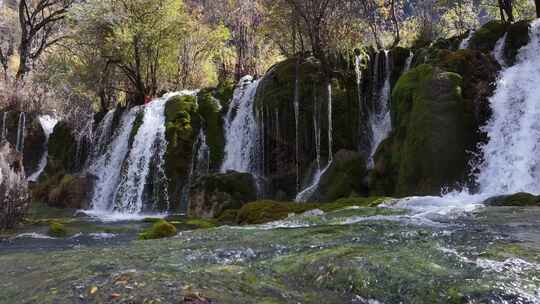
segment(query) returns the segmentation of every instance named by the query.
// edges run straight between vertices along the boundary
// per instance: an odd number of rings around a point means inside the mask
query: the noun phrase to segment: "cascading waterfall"
[[[314,94],[313,113],[314,135],[315,139],[314,137],[316,156],[317,170],[320,171],[321,169],[321,139],[320,116],[320,111],[321,113],[320,105],[317,98],[317,94]],[[315,92],[315,89],[313,89],[313,92]]]
[[[119,126],[107,151],[94,161],[91,164],[88,171],[93,174],[97,178],[91,202],[92,211],[100,215],[107,214],[113,211],[113,198],[119,182],[122,172],[121,168],[124,161],[129,150],[129,139],[136,116],[141,107],[134,107],[122,116]]]
[[[7,137],[7,126],[6,124],[8,113],[7,111],[3,113],[2,124],[2,128],[0,140],[6,139]]]
[[[540,21],[536,19],[530,27],[530,42],[519,50],[516,64],[503,70],[500,75],[495,93],[490,99],[490,103],[493,114],[491,118],[483,129],[488,135],[488,142],[480,148],[484,156],[484,162],[480,167],[477,179],[481,192],[495,195],[520,192],[540,193],[540,88],[537,84],[540,80]]]
[[[391,76],[391,71],[389,59],[389,50],[384,50],[385,58],[385,77],[383,85],[380,90],[377,103],[374,104],[369,115],[369,123],[371,139],[371,149],[368,161],[368,165],[371,169],[374,164],[373,157],[379,144],[387,137],[391,130],[391,121],[390,116],[389,101],[391,90],[390,78]]]
[[[42,156],[39,162],[37,170],[33,174],[28,177],[28,181],[36,182],[41,174],[45,168],[47,164],[48,152],[48,143],[50,136],[53,132],[54,128],[58,121],[58,120],[48,115],[44,115],[37,118],[42,128],[46,138],[44,146],[44,151]]]
[[[327,87],[328,101],[327,109],[328,113],[328,161],[326,167],[323,169],[318,168],[313,179],[312,183],[306,188],[296,195],[295,202],[306,202],[311,199],[318,189],[321,177],[323,176],[330,167],[333,161],[333,139],[332,100],[332,89],[331,82],[329,82]]]
[[[20,112],[19,116],[17,133],[16,146],[16,150],[20,152],[24,151],[24,142],[26,123],[26,116],[25,112]]]
[[[120,182],[116,190],[113,201],[115,210],[124,213],[139,213],[144,211],[144,190],[151,172],[161,177],[157,179],[157,183],[166,183],[166,178],[164,174],[164,155],[166,151],[167,145],[165,134],[165,107],[166,103],[171,97],[179,95],[186,95],[181,93],[170,93],[144,106],[144,114],[143,121],[138,130],[135,136],[128,156],[125,162],[126,170],[125,174],[121,175]],[[162,198],[168,206],[168,198],[166,192]],[[155,197],[154,204],[156,203]]]
[[[497,42],[492,53],[493,56],[496,60],[502,67],[506,67],[506,63],[504,57],[504,49],[506,41],[507,33],[505,33]]]
[[[225,119],[225,139],[226,139],[224,160],[221,169],[221,173],[230,170],[249,173],[257,175],[256,151],[259,131],[254,114],[254,100],[259,82],[259,80],[255,80],[250,76],[245,76],[240,81],[238,86],[235,91]]]

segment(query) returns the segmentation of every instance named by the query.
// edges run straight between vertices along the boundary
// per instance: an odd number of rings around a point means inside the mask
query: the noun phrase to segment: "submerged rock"
[[[540,196],[536,196],[532,194],[521,192],[523,193],[518,193],[510,195],[504,195],[492,197],[488,199],[484,202],[488,205],[495,206],[540,206]]]
[[[152,239],[156,239],[170,237],[175,236],[177,233],[176,227],[170,223],[164,220],[161,220],[155,223],[154,223],[152,227],[139,235],[139,239],[145,240]]]
[[[1,141],[0,144],[0,229],[13,228],[26,214],[30,205],[30,197],[24,171],[22,154],[18,152],[6,141]]]
[[[190,190],[189,197],[188,216],[192,217],[211,218],[219,216],[224,210],[231,209],[239,209],[246,203],[257,200],[257,187],[254,179],[250,174],[231,171],[223,174],[214,174],[201,177],[194,181]]]

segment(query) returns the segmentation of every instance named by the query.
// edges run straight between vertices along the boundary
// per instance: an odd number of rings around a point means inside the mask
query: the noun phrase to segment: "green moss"
[[[213,228],[217,226],[217,224],[215,220],[201,219],[190,219],[186,221],[185,224],[192,226],[194,226],[200,229],[206,229]]]
[[[365,162],[361,154],[352,151],[340,150],[334,158],[334,161],[326,173],[321,179],[319,189],[321,193],[320,202],[330,202],[342,197],[347,197],[353,195],[361,195],[367,192],[363,187],[361,182],[366,173],[366,169]]]
[[[161,221],[164,219],[159,218],[147,217],[142,220],[142,221],[146,223],[156,223]]]
[[[285,202],[279,202],[266,200],[253,202],[245,205],[237,212],[237,224],[260,224],[283,219],[294,213],[296,214],[305,212],[310,210],[319,209],[326,212],[334,211],[354,206],[361,207],[375,207],[389,199],[380,197],[358,198],[344,198],[331,203],[307,203]]]
[[[221,107],[219,99],[215,98],[211,92],[207,91],[201,91],[198,96],[199,109],[199,113],[205,122],[206,140],[210,150],[210,168],[217,168],[222,162],[224,156],[225,136],[224,138],[223,120],[221,114]]]
[[[227,106],[230,102],[233,96],[235,84],[233,81],[229,80],[228,81],[220,82],[214,93],[215,97],[220,101],[223,106]]]
[[[451,186],[463,179],[466,174],[467,159],[466,148],[469,134],[466,130],[465,105],[461,92],[462,80],[461,75],[443,71],[430,65],[420,65],[401,77],[393,91],[391,110],[392,122],[394,129],[389,140],[385,145],[384,149],[379,149],[376,156],[376,161],[383,160],[383,165],[377,164],[372,175],[372,183],[376,185],[375,190],[380,190],[388,185],[387,179],[393,180],[394,192],[383,193],[375,192],[371,194],[391,194],[401,196],[417,194],[439,194],[441,187],[446,186]]]
[[[536,196],[529,193],[517,193],[512,195],[506,195],[489,198],[486,203],[493,206],[540,206],[540,196]]]
[[[153,226],[149,229],[140,234],[139,235],[139,239],[143,240],[154,239],[165,238],[175,236],[177,232],[176,227],[170,223],[164,220],[161,220],[153,224]]]
[[[474,33],[470,40],[469,45],[470,48],[484,52],[489,52],[494,49],[497,42],[506,32],[507,24],[497,20],[494,20],[489,22],[484,25]]]
[[[48,146],[48,156],[50,161],[47,166],[46,173],[53,174],[60,170],[69,171],[74,169],[75,154],[76,144],[75,139],[68,125],[64,122],[59,122],[55,127],[49,139]]]
[[[226,210],[225,210],[217,217],[217,221],[221,224],[236,224],[236,220],[238,215],[238,210],[236,209],[228,209]]]
[[[62,223],[58,222],[54,221],[56,222],[51,222],[49,226],[48,235],[54,237],[64,237],[68,235],[68,232],[64,225]]]

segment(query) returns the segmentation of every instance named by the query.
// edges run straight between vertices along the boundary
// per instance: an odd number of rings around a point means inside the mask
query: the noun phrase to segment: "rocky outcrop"
[[[91,195],[93,190],[95,179],[94,177],[88,174],[74,175],[59,173],[46,179],[45,179],[33,188],[33,196],[35,200],[45,203],[50,206],[59,208],[80,209],[87,209],[90,205]]]
[[[190,190],[189,197],[188,216],[192,217],[211,218],[219,216],[224,210],[231,209],[239,209],[246,203],[257,200],[257,188],[254,178],[249,174],[230,171],[223,174],[214,174],[201,177],[194,181]]]
[[[318,189],[318,193],[311,200],[322,202],[332,202],[340,198],[355,196],[360,196],[367,195],[368,191],[367,186],[363,181],[366,174],[366,168],[364,156],[355,151],[345,150],[340,150],[335,155],[332,164],[321,178]]]
[[[529,193],[518,193],[510,195],[504,195],[488,198],[484,203],[491,206],[540,206],[540,197]]]
[[[13,228],[24,217],[28,210],[30,205],[30,197],[27,184],[25,177],[22,154],[18,152],[6,141],[0,141],[0,229]]]
[[[22,145],[23,149],[23,161],[25,172],[28,176],[35,172],[38,168],[42,156],[45,151],[46,139],[45,133],[36,114],[24,113],[24,140]],[[16,147],[19,128],[19,125],[23,126],[21,112],[15,111],[0,112],[0,125],[5,127],[6,140],[14,147]],[[6,113],[5,118],[6,118],[4,126],[3,123],[4,113]]]

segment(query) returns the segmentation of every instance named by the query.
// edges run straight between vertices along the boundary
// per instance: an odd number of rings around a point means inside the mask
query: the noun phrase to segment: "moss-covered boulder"
[[[50,136],[48,144],[48,160],[47,167],[44,174],[53,175],[61,171],[70,172],[75,169],[76,145],[76,141],[71,129],[66,122],[61,121],[55,126],[53,132]]]
[[[199,104],[198,112],[203,120],[203,127],[205,131],[206,138],[206,142],[210,150],[209,167],[210,171],[218,171],[224,157],[225,135],[224,137],[225,132],[223,126],[222,109],[223,111],[222,102],[216,96],[223,98],[229,98],[227,93],[221,92],[217,89],[209,89],[205,90],[201,90],[198,95],[198,106]],[[222,97],[220,94],[226,95]]]
[[[472,49],[488,53],[493,50],[498,40],[505,34],[508,24],[498,20],[493,20],[488,22],[474,32],[469,42],[469,48]]]
[[[42,202],[52,207],[74,209],[86,209],[90,207],[91,196],[95,182],[95,177],[87,174],[74,175],[61,173],[53,175],[41,180],[38,184],[34,185],[32,190],[34,200]]]
[[[153,224],[152,227],[143,232],[139,235],[139,239],[143,240],[156,239],[171,237],[175,236],[177,234],[177,230],[175,226],[168,222],[164,220],[160,220]]]
[[[391,113],[394,129],[390,137],[379,149],[375,157],[376,165],[372,173],[370,183],[372,194],[405,196],[439,194],[443,186],[453,187],[465,178],[467,170],[467,147],[474,132],[466,127],[472,125],[472,119],[466,116],[466,104],[462,95],[462,77],[458,74],[445,71],[430,65],[421,65],[402,76],[393,91]]]
[[[488,205],[495,206],[540,206],[540,197],[529,193],[515,193],[517,194],[497,196],[488,199],[484,202]]]
[[[49,224],[48,235],[52,237],[65,237],[68,235],[68,231],[65,226],[62,223],[54,221]]]
[[[504,56],[506,61],[510,66],[516,62],[516,58],[520,48],[528,44],[530,40],[529,33],[530,21],[524,20],[525,21],[520,21],[510,25],[508,29],[504,50]]]
[[[363,195],[367,195],[367,185],[364,185],[363,181],[366,174],[366,166],[364,156],[357,152],[348,150],[339,150],[336,154],[332,163],[326,172],[321,177],[318,189],[318,193],[316,196],[316,200],[323,202],[331,202],[343,197]]]
[[[189,192],[189,197],[188,216],[202,218],[211,218],[219,216],[222,212],[228,209],[238,209],[248,202],[257,200],[257,187],[254,178],[250,174],[231,171],[223,174],[212,174],[207,176],[203,176],[194,181]]]
[[[168,187],[168,192],[170,204],[173,210],[180,210],[180,201],[184,187],[188,184],[189,175],[192,159],[192,151],[197,132],[200,126],[200,121],[197,112],[197,100],[195,96],[185,95],[187,96],[176,96],[169,99],[166,104],[165,110],[166,122],[166,138],[168,142],[167,149],[165,156],[165,173],[169,180]]]

